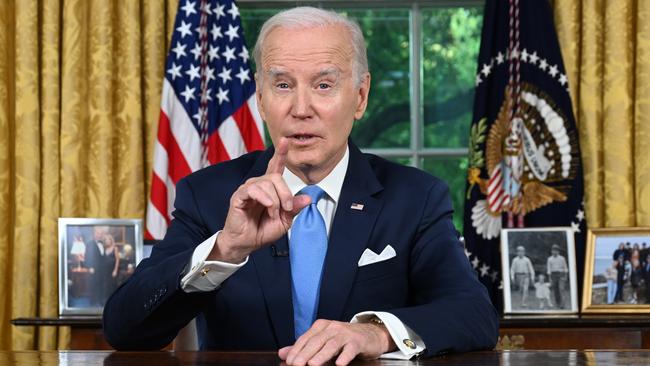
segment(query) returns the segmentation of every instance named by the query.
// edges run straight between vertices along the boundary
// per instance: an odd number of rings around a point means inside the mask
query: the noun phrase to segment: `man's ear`
[[[255,92],[258,111],[263,121],[265,121],[266,120],[264,111],[264,107],[262,97],[262,91],[263,83],[260,76],[259,75],[257,71],[254,76],[254,77],[256,84],[256,92]]]
[[[354,116],[355,120],[358,120],[362,118],[364,113],[367,107],[370,87],[371,82],[371,78],[370,73],[365,73],[362,77],[362,79],[358,88],[357,103],[357,107]]]

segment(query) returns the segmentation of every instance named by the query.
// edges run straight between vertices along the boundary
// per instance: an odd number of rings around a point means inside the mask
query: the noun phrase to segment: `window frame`
[[[422,80],[423,74],[422,51],[423,47],[422,28],[422,8],[448,7],[483,6],[484,0],[417,0],[405,1],[383,0],[368,0],[356,1],[344,0],[296,1],[274,0],[238,0],[239,6],[247,9],[264,8],[279,8],[306,5],[330,8],[362,8],[375,7],[409,9],[409,55],[410,63],[409,67],[410,119],[410,143],[408,148],[362,148],[362,151],[387,158],[410,158],[410,165],[422,169],[423,167],[423,158],[466,158],[468,153],[468,147],[451,148],[447,147],[425,147],[423,132],[424,127],[423,92],[423,85]]]

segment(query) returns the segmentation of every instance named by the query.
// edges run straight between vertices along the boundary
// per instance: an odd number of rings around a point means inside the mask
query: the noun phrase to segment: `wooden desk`
[[[650,317],[642,315],[619,316],[583,315],[570,317],[504,317],[500,323],[500,339],[498,349],[509,350],[532,349],[530,350],[573,349],[581,350],[590,349],[650,349]],[[12,320],[12,324],[18,326],[70,326],[72,331],[70,349],[75,350],[110,350],[111,348],[104,340],[101,327],[101,319],[89,317],[68,317],[66,318],[20,318]]]
[[[102,321],[100,317],[69,316],[71,317],[49,318],[19,318],[11,320],[11,324],[15,326],[53,326],[58,327],[63,326],[67,326],[71,327],[71,337],[70,350],[112,350],[112,347],[105,341],[102,330]]]
[[[118,352],[94,351],[43,352],[31,351],[17,351],[15,352],[0,352],[0,366],[42,365],[81,366],[145,366],[149,365],[162,366],[193,365],[245,365],[274,366],[283,364],[274,353],[229,353],[207,352]],[[642,365],[650,362],[650,351],[499,351],[440,356],[436,358],[424,359],[417,362],[388,360],[356,361],[352,365],[456,365],[479,365],[509,366],[524,365],[528,366],[543,365]]]
[[[498,348],[514,350],[521,349],[531,349],[535,350],[548,349],[575,349],[579,350],[594,349],[650,349],[650,317],[642,315],[622,316],[583,315],[568,317],[550,317],[546,316],[530,317],[504,317],[500,322],[500,339]]]

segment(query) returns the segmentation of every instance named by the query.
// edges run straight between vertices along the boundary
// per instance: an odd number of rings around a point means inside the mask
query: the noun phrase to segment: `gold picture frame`
[[[582,305],[581,309],[582,313],[599,314],[634,314],[650,313],[650,303],[646,303],[650,295],[650,287],[646,287],[650,278],[650,272],[646,275],[646,269],[643,260],[644,252],[646,257],[650,254],[650,228],[634,227],[626,227],[624,228],[598,228],[590,229],[587,234]],[[641,279],[639,280],[638,267],[633,266],[636,260],[641,268]],[[635,250],[635,244],[639,244],[638,254],[634,254]],[[611,268],[607,268],[609,259]],[[622,288],[619,296],[618,288]],[[635,276],[631,275],[634,268]],[[619,248],[622,242],[623,249]],[[645,249],[642,243],[646,243]]]

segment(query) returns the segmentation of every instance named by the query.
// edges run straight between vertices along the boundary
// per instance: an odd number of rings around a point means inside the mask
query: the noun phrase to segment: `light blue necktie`
[[[296,218],[291,229],[290,242],[290,259],[292,275],[292,288],[294,319],[294,329],[296,339],[306,332],[315,320],[318,303],[322,268],[327,249],[327,234],[325,222],[317,207],[317,203],[324,196],[324,191],[316,185],[310,185],[301,190],[298,194],[305,194],[311,197],[311,204],[303,209]]]

